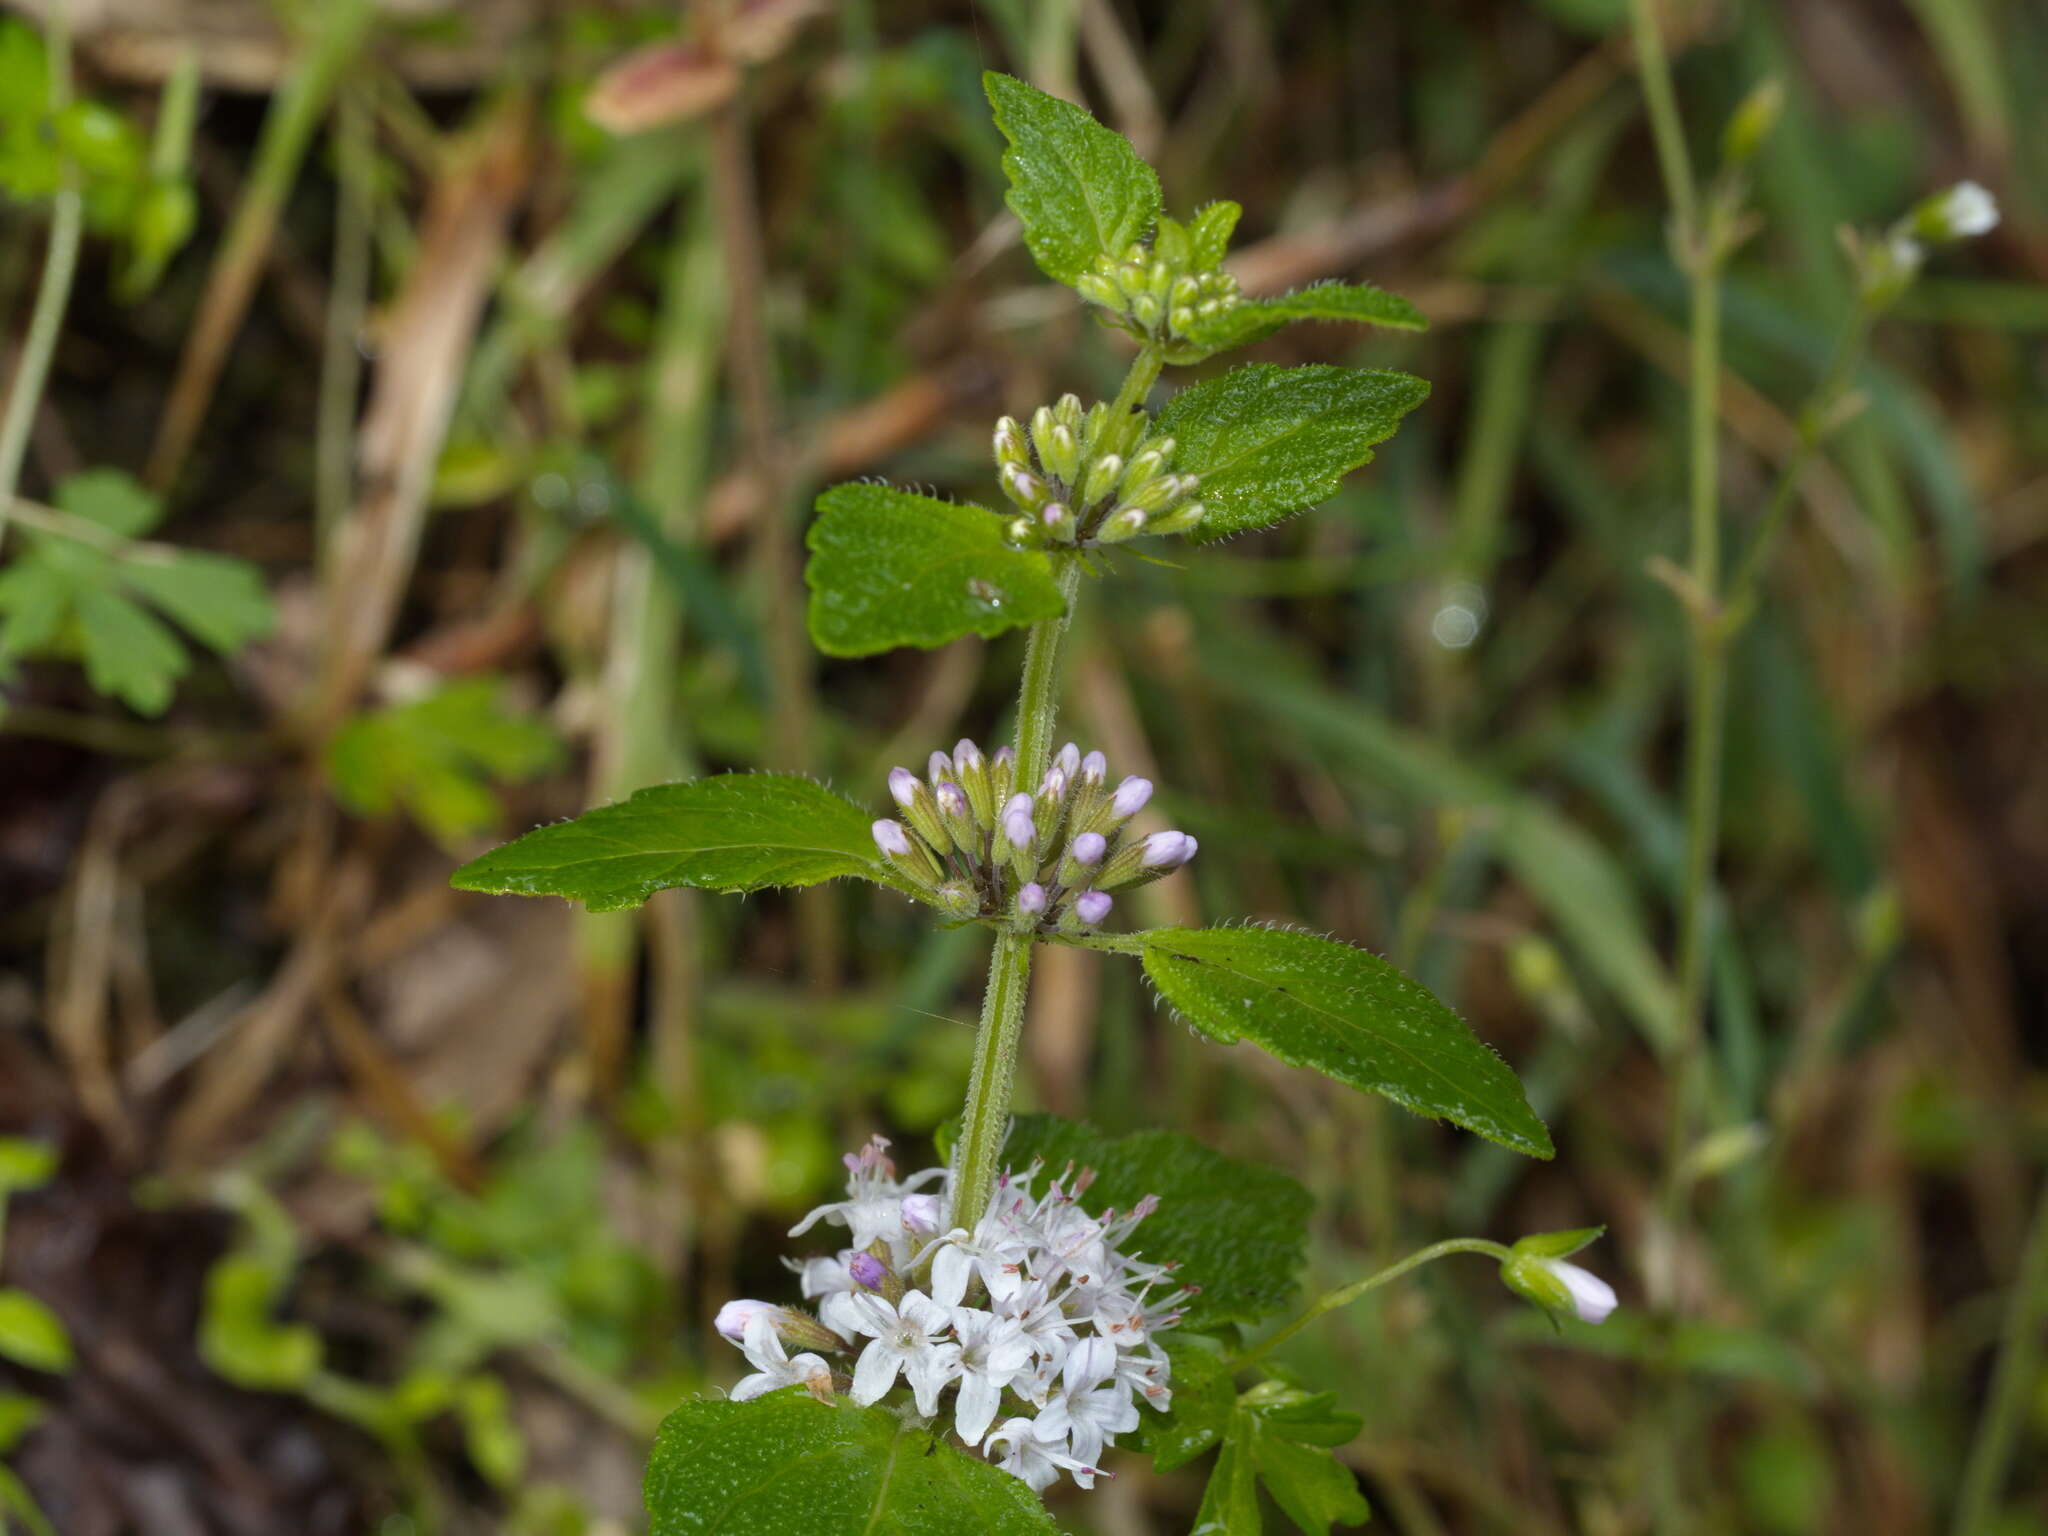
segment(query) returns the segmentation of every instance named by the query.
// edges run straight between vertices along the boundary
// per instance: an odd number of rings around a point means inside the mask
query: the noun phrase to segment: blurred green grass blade
[[[2014,133],[1998,35],[1980,0],[1907,0],[1942,62],[1954,98],[1976,148],[2002,156],[2010,147]]]
[[[1519,793],[1437,743],[1396,726],[1360,703],[1303,684],[1274,666],[1247,667],[1242,660],[1210,671],[1240,704],[1300,729],[1339,771],[1427,806],[1457,807],[1486,816],[1498,854],[1624,1008],[1646,1039],[1661,1052],[1673,1045],[1676,998],[1672,983],[1651,946],[1638,894],[1607,852],[1586,831],[1536,797]]]

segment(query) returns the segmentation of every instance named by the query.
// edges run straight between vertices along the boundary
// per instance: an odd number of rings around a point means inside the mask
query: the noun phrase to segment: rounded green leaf
[[[70,1338],[61,1320],[45,1303],[22,1289],[0,1289],[0,1356],[36,1370],[58,1374],[69,1370],[74,1358]]]
[[[1195,1028],[1223,1042],[1248,1039],[1283,1061],[1316,1070],[1360,1090],[1378,1093],[1419,1115],[1441,1117],[1518,1152],[1547,1159],[1554,1152],[1548,1131],[1530,1108],[1514,1072],[1443,1003],[1376,955],[1343,943],[1294,930],[1243,927],[1151,930],[1138,936],[1146,972],[1166,1001]]]
[[[1010,184],[1006,202],[1022,223],[1025,241],[1042,272],[1069,285],[1101,254],[1120,255],[1132,243],[1143,238],[1156,220],[1162,201],[1158,177],[1122,136],[1103,126],[1081,107],[1047,94],[1011,76],[989,71],[982,78],[997,124],[1010,143],[1002,162]]]
[[[901,646],[938,647],[969,633],[986,637],[1060,614],[1064,607],[1049,558],[1043,552],[1015,549],[1005,541],[1003,520],[991,511],[870,484],[845,484],[828,489],[817,502],[820,515],[808,534],[809,629],[815,645],[834,656],[865,656]]]
[[[636,906],[661,889],[683,886],[730,892],[805,885],[847,875],[896,884],[877,859],[866,809],[813,781],[799,776],[761,773],[725,775],[643,789],[626,800],[529,833],[456,870],[450,882],[460,889],[505,894],[562,896],[583,901],[595,912]]]
[[[1154,432],[1176,439],[1175,470],[1199,477],[1198,497],[1206,510],[1205,520],[1191,536],[1203,542],[1273,525],[1333,495],[1345,474],[1372,459],[1371,446],[1392,435],[1403,416],[1429,395],[1427,382],[1401,372],[1315,365],[1294,368],[1252,363],[1180,392],[1159,415]]]
[[[915,1536],[1053,1536],[1057,1528],[1024,1482],[947,1444],[929,1429],[882,1408],[819,1403],[797,1388],[746,1403],[713,1400],[685,1403],[663,1421],[643,1485],[653,1536]]]

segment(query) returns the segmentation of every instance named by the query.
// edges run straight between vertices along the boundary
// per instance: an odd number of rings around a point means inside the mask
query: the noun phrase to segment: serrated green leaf
[[[59,1373],[68,1372],[75,1358],[68,1332],[56,1314],[37,1297],[17,1288],[0,1289],[0,1356],[40,1372]]]
[[[560,739],[545,721],[510,707],[503,679],[487,675],[453,680],[424,697],[349,721],[332,740],[325,763],[338,800],[357,814],[375,817],[404,808],[429,832],[446,843],[458,842],[497,823],[503,809],[495,786],[530,779],[557,765],[564,753]]]
[[[815,644],[829,655],[861,657],[901,646],[938,647],[969,633],[987,637],[1059,614],[1064,607],[1048,555],[1012,548],[1005,541],[1002,519],[990,511],[870,484],[845,484],[828,489],[817,501],[819,516],[808,533],[809,629]]]
[[[1219,1442],[1228,1427],[1237,1397],[1232,1371],[1222,1355],[1182,1336],[1168,1334],[1166,1347],[1170,1360],[1170,1405],[1163,1414],[1143,1416],[1140,1427],[1158,1472],[1172,1471],[1191,1461]]]
[[[76,590],[73,600],[87,679],[97,692],[118,697],[142,714],[155,715],[167,709],[175,682],[189,669],[189,656],[170,629],[129,599],[107,588]]]
[[[1069,1162],[1098,1171],[1082,1203],[1093,1214],[1107,1209],[1128,1210],[1147,1194],[1159,1196],[1159,1208],[1140,1225],[1128,1244],[1154,1262],[1177,1261],[1176,1283],[1202,1287],[1186,1308],[1186,1326],[1198,1328],[1258,1320],[1285,1305],[1293,1293],[1304,1252],[1311,1197],[1295,1180],[1276,1170],[1230,1158],[1178,1133],[1155,1129],[1112,1138],[1091,1127],[1044,1114],[1018,1117],[1004,1146],[1004,1164],[1019,1172],[1036,1157],[1056,1172]]]
[[[1057,1528],[1025,1483],[884,1408],[819,1403],[797,1388],[744,1403],[712,1400],[682,1404],[661,1425],[643,1486],[653,1536],[790,1536],[960,1536],[1053,1536]]]
[[[181,551],[166,558],[133,558],[123,563],[122,576],[129,588],[138,592],[208,647],[226,656],[270,632],[275,623],[275,609],[256,568],[239,559],[202,552]]]
[[[33,1190],[46,1184],[56,1171],[58,1160],[56,1149],[45,1142],[19,1137],[0,1137],[0,1202],[13,1193]]]
[[[1514,1073],[1446,1005],[1379,957],[1344,943],[1292,930],[1245,927],[1152,930],[1139,935],[1146,972],[1166,1001],[1195,1028],[1226,1043],[1246,1038],[1285,1062],[1311,1068],[1362,1091],[1379,1093],[1417,1114],[1444,1118],[1519,1152],[1547,1159],[1553,1151],[1548,1132],[1530,1108]]]
[[[1195,1536],[1257,1536],[1262,1529],[1255,1484],[1262,1481],[1276,1504],[1308,1536],[1327,1536],[1334,1523],[1354,1524],[1368,1520],[1371,1511],[1350,1470],[1335,1458],[1331,1448],[1348,1443],[1359,1432],[1361,1417],[1334,1409],[1334,1393],[1308,1394],[1269,1381],[1236,1398],[1224,1432],[1225,1440],[1194,1527]]]
[[[1221,264],[1227,252],[1231,236],[1242,214],[1242,207],[1235,202],[1225,199],[1212,202],[1199,209],[1187,225],[1191,248],[1191,266],[1197,270],[1214,268]]]
[[[868,811],[816,782],[797,776],[761,773],[726,775],[653,787],[569,821],[537,829],[457,870],[450,882],[460,889],[502,894],[555,895],[583,901],[595,912],[636,906],[657,891],[681,885],[732,893],[809,884],[849,875],[897,885],[875,854]]]
[[[1160,414],[1154,431],[1176,439],[1175,470],[1200,477],[1198,495],[1208,515],[1192,536],[1203,542],[1274,524],[1333,495],[1343,475],[1372,459],[1371,446],[1393,434],[1403,416],[1428,396],[1427,382],[1399,372],[1319,365],[1291,368],[1252,363],[1179,393]]]
[[[1162,208],[1158,177],[1122,136],[1100,124],[1084,110],[1007,75],[987,71],[982,80],[998,126],[1010,143],[1002,162],[1009,180],[1008,205],[1022,222],[1025,241],[1042,272],[1069,285],[1102,253],[1117,255],[1146,235]]]
[[[1371,285],[1321,283],[1286,295],[1244,300],[1185,331],[1186,340],[1214,352],[1250,344],[1295,321],[1348,322],[1415,331],[1427,330],[1427,320],[1409,300]]]

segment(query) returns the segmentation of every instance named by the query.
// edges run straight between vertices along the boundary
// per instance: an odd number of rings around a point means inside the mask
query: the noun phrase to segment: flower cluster
[[[1086,546],[1119,543],[1143,533],[1162,534],[1186,532],[1200,525],[1206,512],[1195,496],[1197,477],[1171,472],[1177,442],[1168,436],[1143,439],[1144,422],[1111,423],[1108,406],[1100,402],[1084,412],[1078,397],[1070,393],[1033,413],[1028,431],[1012,416],[1000,419],[992,443],[1001,487],[1021,514],[1010,522],[1009,541],[1027,547]],[[1138,442],[1127,458],[1115,445],[1125,440]]]
[[[1926,259],[1928,245],[1946,245],[1981,236],[1997,226],[2000,216],[1995,199],[1984,187],[1967,180],[1921,200],[1877,240],[1846,232],[1844,237],[1857,275],[1860,297],[1872,308],[1882,308],[1896,300],[1915,281]]]
[[[1239,304],[1242,298],[1237,280],[1218,266],[1239,211],[1236,204],[1219,202],[1202,209],[1188,225],[1162,215],[1150,247],[1135,242],[1119,255],[1104,252],[1073,284],[1082,297],[1108,312],[1108,322],[1146,341],[1184,344],[1195,358],[1206,353],[1201,331]]]
[[[731,1392],[739,1400],[797,1384],[828,1401],[841,1391],[863,1406],[879,1402],[902,1385],[923,1418],[942,1419],[951,1393],[951,1427],[960,1440],[1040,1491],[1064,1472],[1091,1488],[1104,1449],[1139,1423],[1138,1402],[1163,1410],[1170,1400],[1169,1363],[1155,1336],[1175,1326],[1193,1289],[1174,1286],[1171,1266],[1144,1262],[1123,1246],[1157,1202],[1149,1196],[1127,1212],[1090,1216],[1078,1204],[1093,1176],[1070,1168],[1036,1194],[1039,1164],[1017,1179],[1005,1173],[975,1230],[939,1230],[946,1210],[946,1170],[933,1168],[897,1181],[884,1138],[874,1137],[858,1155],[848,1155],[848,1198],[815,1209],[791,1231],[797,1237],[825,1219],[850,1229],[850,1246],[796,1267],[818,1314],[749,1299],[727,1303],[716,1324],[755,1367]],[[843,1357],[835,1368],[817,1350]]]
[[[1034,793],[1015,786],[1015,754],[1007,747],[986,758],[973,740],[962,739],[950,755],[936,750],[928,761],[928,783],[901,766],[889,772],[889,789],[905,818],[877,820],[871,832],[889,866],[907,879],[924,899],[956,919],[993,919],[1023,931],[1081,931],[1103,923],[1113,905],[1109,892],[1150,882],[1186,864],[1197,853],[1197,839],[1176,830],[1140,837],[1127,835],[1127,824],[1151,799],[1151,781],[1131,775],[1109,789],[1105,756],[1069,743],[1061,748]]]

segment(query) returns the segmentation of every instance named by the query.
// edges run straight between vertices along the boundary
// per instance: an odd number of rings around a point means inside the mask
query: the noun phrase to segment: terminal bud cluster
[[[1009,527],[1010,542],[1027,547],[1073,547],[1119,543],[1142,534],[1184,533],[1197,527],[1204,517],[1196,476],[1172,472],[1177,443],[1170,436],[1144,437],[1147,421],[1140,413],[1122,424],[1109,421],[1110,406],[1099,402],[1084,412],[1077,396],[1067,393],[1054,406],[1037,408],[1027,428],[1012,417],[1001,418],[994,433],[993,450],[1002,490],[1020,512]]]
[[[1146,884],[1186,864],[1197,851],[1197,839],[1176,830],[1133,836],[1127,825],[1152,797],[1151,781],[1131,775],[1110,788],[1104,754],[1063,745],[1034,791],[1015,785],[1015,754],[1007,747],[987,758],[972,740],[962,739],[951,753],[932,752],[925,780],[903,767],[890,770],[888,787],[904,818],[875,821],[872,835],[886,862],[913,885],[921,898],[957,920],[995,920],[1021,932],[1081,932],[1101,925],[1113,907],[1110,892]]]
[[[1187,224],[1161,215],[1151,246],[1134,242],[1119,255],[1104,252],[1073,284],[1083,298],[1105,311],[1106,322],[1143,340],[1168,347],[1168,361],[1195,361],[1213,349],[1201,333],[1242,300],[1237,280],[1219,266],[1240,210],[1235,203],[1219,202],[1205,207]]]

